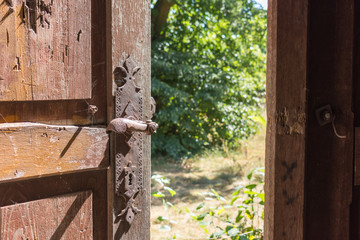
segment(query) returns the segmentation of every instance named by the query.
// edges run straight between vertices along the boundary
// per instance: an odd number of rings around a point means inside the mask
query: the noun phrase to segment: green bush
[[[259,106],[264,102],[265,90],[266,32],[266,10],[262,9],[254,0],[182,0],[172,6],[165,26],[159,36],[153,34],[152,49],[152,94],[157,103],[157,112],[154,119],[160,126],[158,133],[154,135],[152,148],[153,154],[165,155],[175,159],[191,156],[202,149],[221,145],[225,143],[230,147],[239,145],[239,141],[256,132],[257,125],[255,119],[259,114]],[[158,14],[153,7],[153,18]],[[153,6],[159,1],[153,0]]]

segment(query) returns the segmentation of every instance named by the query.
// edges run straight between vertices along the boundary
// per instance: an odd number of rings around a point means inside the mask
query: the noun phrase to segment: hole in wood
[[[18,57],[16,57],[16,62],[14,67],[13,68],[14,71],[21,71],[21,67],[20,58]]]
[[[80,42],[80,37],[82,33],[82,30],[80,30],[77,35],[77,41]]]
[[[28,13],[29,19],[28,18],[29,23],[29,27],[36,33],[37,33],[36,22],[37,18],[36,13],[36,0],[26,0],[26,5]],[[25,19],[25,16],[24,17]]]
[[[7,48],[9,45],[10,41],[8,29],[6,30],[7,42]]]

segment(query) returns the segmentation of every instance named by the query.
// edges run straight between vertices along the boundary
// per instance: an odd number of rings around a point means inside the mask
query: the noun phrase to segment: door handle
[[[138,132],[144,132],[148,135],[151,135],[156,132],[158,128],[158,124],[150,120],[145,121],[133,120],[129,118],[116,118],[111,121],[108,126],[106,130],[108,132],[113,132],[119,134],[130,134],[135,131]]]

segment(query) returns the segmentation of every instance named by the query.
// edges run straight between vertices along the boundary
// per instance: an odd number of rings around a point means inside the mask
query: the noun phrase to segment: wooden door
[[[76,1],[54,0],[0,0],[0,239],[150,239],[150,137],[143,133],[138,133],[124,137],[120,134],[108,134],[105,129],[114,117],[132,117],[142,122],[151,118],[150,81],[150,0],[88,0]],[[136,170],[133,175],[137,180],[136,196],[128,197],[116,184],[125,184],[128,179],[123,162],[131,162]],[[136,88],[137,103],[132,105],[130,100],[116,95],[128,79],[125,73],[117,70],[133,71],[136,66],[136,71],[130,79]],[[133,116],[125,115],[130,111],[122,109],[124,102],[132,107]],[[128,211],[133,208],[140,211]],[[129,222],[129,213],[133,219]]]
[[[354,113],[359,112],[359,104],[353,96],[358,95],[359,88],[353,85],[353,70],[358,68],[358,60],[353,64],[354,29],[358,32],[359,18],[354,18],[354,9],[358,10],[359,5],[352,0],[270,0],[268,10],[267,108],[267,128],[265,188],[266,199],[265,204],[265,240],[311,240],[315,239],[338,240],[359,239],[359,235],[355,238],[351,238],[350,219],[351,214],[359,215],[360,211],[350,209],[353,190],[353,149]],[[325,125],[319,116],[325,106],[331,106],[333,119]],[[359,223],[354,230],[359,231]],[[355,120],[355,126],[359,126]]]

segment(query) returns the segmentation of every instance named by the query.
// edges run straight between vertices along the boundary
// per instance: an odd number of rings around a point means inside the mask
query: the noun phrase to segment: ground
[[[185,161],[181,164],[175,162],[162,159],[153,160],[152,171],[152,175],[156,174],[161,175],[171,180],[168,186],[176,191],[176,196],[165,198],[175,206],[177,210],[170,207],[165,208],[161,198],[152,198],[151,221],[151,232],[153,240],[172,239],[176,234],[176,239],[206,239],[205,231],[200,227],[198,223],[191,218],[190,214],[186,212],[185,208],[195,212],[197,206],[202,203],[212,204],[214,201],[205,199],[204,193],[210,192],[210,189],[214,189],[227,200],[231,200],[232,194],[235,190],[237,186],[248,184],[247,174],[253,169],[264,166],[265,146],[265,130],[264,127],[260,129],[259,133],[244,142],[242,147],[236,151],[218,151],[208,152],[204,154]],[[158,220],[160,216],[167,218],[170,220],[165,223]],[[159,185],[153,184],[153,191],[159,189]],[[171,226],[170,229],[167,225]]]

